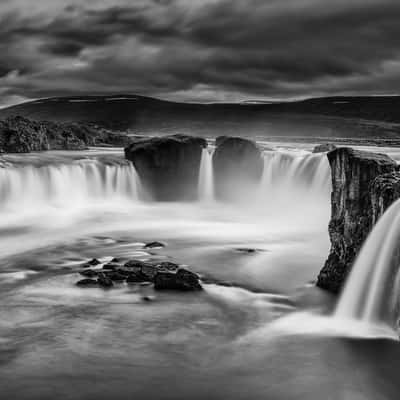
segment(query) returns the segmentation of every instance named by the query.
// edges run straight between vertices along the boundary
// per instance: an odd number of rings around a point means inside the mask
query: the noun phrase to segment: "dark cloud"
[[[285,98],[337,94],[371,94],[398,93],[400,89],[400,2],[395,0],[237,0],[96,0],[89,2],[74,0],[37,0],[33,8],[30,0],[17,0],[0,4],[0,48],[3,58],[0,68],[0,96],[38,97],[86,92],[96,93],[129,92],[186,100],[236,100],[248,98]]]

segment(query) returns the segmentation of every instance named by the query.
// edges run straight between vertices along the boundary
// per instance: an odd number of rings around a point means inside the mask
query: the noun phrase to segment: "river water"
[[[306,145],[273,144],[273,150],[265,149],[263,178],[258,191],[229,204],[216,202],[212,197],[209,152],[203,156],[203,170],[199,184],[199,201],[191,203],[159,203],[140,200],[140,181],[133,167],[124,160],[122,149],[94,149],[84,152],[51,152],[38,154],[2,156],[0,172],[0,379],[2,396],[11,399],[205,399],[396,399],[399,387],[397,373],[400,362],[398,342],[386,336],[362,330],[357,326],[344,326],[330,317],[336,299],[312,285],[330,249],[327,228],[330,215],[330,174],[325,154],[312,155]],[[207,282],[202,293],[155,293],[150,287],[120,285],[108,291],[75,287],[80,265],[94,256],[104,263],[114,257],[169,260],[185,264],[203,276]],[[155,240],[165,242],[165,249],[143,249],[144,243]],[[154,298],[151,302],[143,301],[145,295]],[[242,249],[257,249],[253,253]]]

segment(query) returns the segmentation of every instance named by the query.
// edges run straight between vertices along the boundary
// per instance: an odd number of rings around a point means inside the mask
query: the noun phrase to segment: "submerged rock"
[[[91,260],[87,262],[87,264],[92,266],[96,266],[102,263],[98,260],[99,259],[94,258],[92,259]]]
[[[100,286],[108,288],[113,286],[113,283],[111,278],[105,274],[103,273],[99,273],[98,276],[98,283]]]
[[[144,248],[161,248],[167,246],[164,243],[156,241],[152,242],[150,242],[146,244],[145,244]]]
[[[181,200],[192,200],[197,198],[198,190],[198,180],[202,149],[207,146],[207,141],[203,138],[184,135],[171,135],[173,136],[158,137],[150,138],[138,141],[125,148],[125,157],[129,160],[133,162],[143,185],[148,193],[156,200],[170,201]]]
[[[199,277],[198,275],[185,269],[181,268],[176,272],[168,271],[161,271],[157,273],[154,279],[154,286],[155,290],[170,290],[187,291],[191,291],[202,290]]]
[[[79,272],[80,275],[90,278],[95,277],[98,275],[98,272],[91,269],[86,269],[84,270]]]
[[[87,278],[85,279],[83,279],[77,282],[76,285],[82,287],[91,287],[98,286],[98,281],[93,279]]]
[[[116,272],[111,272],[106,275],[113,281],[118,282],[122,282],[126,280],[128,275],[123,274],[118,271],[114,271]]]
[[[316,145],[313,150],[313,153],[329,152],[334,150],[337,149],[337,146],[331,143],[323,143],[325,144]]]
[[[340,148],[327,154],[331,168],[332,182],[331,211],[331,219],[329,225],[329,232],[331,243],[331,248],[329,256],[318,277],[317,286],[335,292],[340,290],[346,277],[350,270],[360,249],[377,218],[381,215],[392,201],[398,196],[397,173],[397,163],[387,155],[355,150],[351,148]],[[387,190],[383,190],[386,186]]]
[[[213,166],[215,182],[215,193],[218,198],[228,200],[238,196],[251,195],[252,191],[258,186],[263,172],[264,162],[262,152],[255,142],[250,140],[237,137],[221,137],[216,140],[217,146],[213,156]]]

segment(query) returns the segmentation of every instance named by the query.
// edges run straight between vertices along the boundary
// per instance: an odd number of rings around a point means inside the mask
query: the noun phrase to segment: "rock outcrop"
[[[340,148],[328,153],[328,157],[331,168],[332,180],[331,211],[331,219],[329,225],[329,232],[331,243],[331,248],[329,256],[318,277],[317,285],[333,292],[339,292],[347,275],[351,269],[353,263],[361,247],[372,227],[378,218],[398,195],[399,187],[396,162],[386,155],[360,151],[349,148]]]
[[[154,200],[163,201],[192,200],[196,199],[198,194],[198,182],[202,148],[207,147],[207,141],[202,138],[184,135],[171,135],[173,136],[155,137],[137,141],[125,148],[125,155],[127,159],[133,162],[140,178],[142,184]]]
[[[313,153],[329,152],[334,150],[337,148],[334,144],[330,143],[323,143],[325,144],[316,145],[313,150]]]
[[[58,123],[46,121],[35,121],[17,116],[12,117],[0,122],[0,152],[11,153],[27,153],[33,151],[58,150],[82,150],[89,146],[98,146],[102,145],[119,146],[126,147],[132,140],[130,137],[122,133],[110,131],[95,125],[79,123]]]
[[[228,200],[236,197],[249,195],[259,183],[262,175],[264,164],[262,153],[254,141],[237,137],[229,137],[223,136],[216,139],[216,149],[213,155],[213,165],[215,184],[215,193],[218,198]]]

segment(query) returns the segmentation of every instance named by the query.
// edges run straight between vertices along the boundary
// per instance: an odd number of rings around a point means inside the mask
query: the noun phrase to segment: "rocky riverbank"
[[[106,145],[123,147],[129,144],[131,140],[130,137],[120,132],[115,132],[98,126],[94,124],[73,122],[75,123],[60,123],[45,121],[35,121],[22,117],[17,116],[8,118],[4,120],[0,120],[0,153],[28,153],[34,151],[61,150],[82,150],[90,146],[102,146]]]

